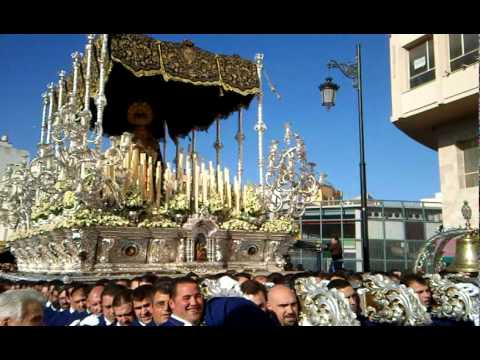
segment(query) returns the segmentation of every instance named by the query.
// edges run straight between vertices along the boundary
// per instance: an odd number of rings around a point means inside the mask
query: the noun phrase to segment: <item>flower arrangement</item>
[[[220,195],[216,192],[210,194],[208,199],[204,202],[205,201],[200,200],[199,204],[201,208],[205,209],[209,213],[213,215],[217,214],[225,210],[225,206],[221,201]]]
[[[32,209],[31,227],[28,231],[19,229],[9,237],[13,240],[36,236],[55,230],[87,227],[94,226],[137,226],[141,228],[178,228],[184,223],[191,212],[189,200],[184,192],[175,194],[167,203],[160,207],[148,206],[137,186],[131,185],[125,195],[125,200],[120,208],[105,211],[104,209],[87,207],[72,188],[70,183],[63,181],[55,184],[58,193],[54,196],[43,196]],[[219,194],[215,192],[210,194],[209,198],[205,201],[200,200],[200,209],[202,214],[209,214],[214,216],[221,229],[228,230],[275,232],[285,232],[294,234],[297,230],[296,224],[293,220],[286,218],[267,220],[259,190],[255,185],[250,184],[245,186],[243,208],[240,213],[228,208],[225,203],[221,201]],[[138,212],[137,220],[132,220],[131,211]]]
[[[63,203],[60,199],[54,197],[50,199],[48,198],[42,199],[39,204],[33,206],[31,216],[32,221],[36,221],[48,219],[50,215],[57,215],[61,214],[64,208]]]
[[[298,226],[293,219],[288,218],[284,217],[279,217],[281,218],[268,220],[264,223],[262,225],[259,230],[263,232],[281,232],[295,234],[298,230]]]
[[[119,215],[107,212],[102,211],[97,209],[92,209],[84,208],[77,211],[69,216],[64,217],[57,223],[56,229],[66,229],[78,227],[87,227],[96,225],[105,226],[127,226],[131,223],[127,219]]]
[[[125,204],[125,208],[133,210],[136,210],[141,209],[145,207],[145,201],[142,197],[139,190],[137,186],[133,186],[131,187],[130,187],[126,194]]]
[[[186,195],[187,194],[181,193],[175,195],[172,199],[170,199],[167,205],[168,210],[171,212],[185,213],[188,212],[189,208],[189,202]]]
[[[221,229],[228,230],[237,230],[254,231],[258,229],[255,225],[250,223],[250,222],[240,219],[230,219],[230,220],[223,222],[220,226]]]
[[[167,218],[164,218],[160,220],[154,220],[146,219],[140,223],[138,225],[139,228],[175,228],[179,227],[177,223],[174,222]]]
[[[78,205],[79,205],[79,201],[74,192],[72,191],[66,191],[63,196],[62,204],[64,208],[69,209],[73,208]]]
[[[263,207],[259,193],[257,188],[253,185],[249,184],[245,188],[244,211],[247,215],[255,217],[260,215],[262,213]]]

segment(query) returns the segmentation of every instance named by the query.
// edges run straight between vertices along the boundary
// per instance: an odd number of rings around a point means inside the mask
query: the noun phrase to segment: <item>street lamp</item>
[[[367,203],[366,176],[366,169],[364,152],[364,136],[363,113],[362,81],[361,68],[361,46],[357,43],[356,52],[356,61],[350,64],[340,63],[332,59],[327,65],[329,69],[336,68],[340,70],[345,76],[353,81],[353,86],[357,91],[358,104],[359,122],[360,162],[360,176],[361,198],[361,232],[363,256],[363,272],[370,272],[368,232]],[[319,86],[322,99],[322,105],[329,109],[335,105],[335,96],[339,86],[332,82],[332,78],[327,78],[325,83]]]
[[[335,100],[336,92],[340,87],[336,84],[332,82],[332,78],[328,77],[327,79],[326,77],[326,82],[319,86],[319,87],[321,94],[322,102],[322,106],[325,106],[328,110],[335,105]]]

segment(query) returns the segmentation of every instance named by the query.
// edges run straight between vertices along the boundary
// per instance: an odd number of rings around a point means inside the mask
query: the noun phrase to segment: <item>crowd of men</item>
[[[215,326],[232,327],[253,326],[258,327],[297,326],[299,322],[300,302],[295,290],[295,281],[301,277],[315,277],[317,282],[328,280],[328,289],[335,288],[344,295],[362,326],[381,326],[362,316],[357,291],[362,285],[363,273],[352,273],[341,270],[331,274],[319,272],[307,272],[286,274],[276,273],[254,276],[248,273],[235,273],[229,272],[206,276],[201,278],[193,273],[180,277],[157,276],[151,273],[131,279],[101,280],[93,284],[75,283],[65,284],[59,280],[34,282],[24,281],[14,282],[0,279],[0,326],[41,326],[165,326]],[[243,297],[215,297],[206,300],[200,285],[203,279],[219,279],[226,276],[239,282]],[[428,283],[422,276],[415,274],[402,275],[398,270],[388,273],[381,273],[397,283],[402,283],[414,290],[423,305],[430,309],[432,298]],[[472,323],[432,317],[434,326],[470,326]]]

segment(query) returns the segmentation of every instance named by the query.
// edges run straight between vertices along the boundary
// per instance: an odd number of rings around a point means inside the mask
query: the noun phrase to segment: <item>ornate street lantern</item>
[[[324,83],[319,86],[322,102],[322,106],[325,106],[328,110],[335,105],[335,100],[336,92],[339,88],[340,87],[336,84],[332,82],[332,78],[328,77]]]

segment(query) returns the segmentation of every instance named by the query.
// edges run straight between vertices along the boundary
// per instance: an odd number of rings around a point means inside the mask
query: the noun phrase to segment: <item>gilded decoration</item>
[[[219,76],[216,61],[215,54],[203,50],[196,47],[189,40],[181,43],[165,42],[158,42],[161,50],[163,67],[168,76],[177,79],[185,79],[192,83],[209,84],[219,84]]]
[[[172,80],[190,83],[195,85],[222,86],[225,90],[235,92],[244,96],[256,94],[260,91],[256,66],[253,62],[243,59],[238,56],[217,55],[194,46],[190,40],[179,43],[155,40],[145,35],[127,34],[110,35],[111,60],[120,63],[137,77],[145,76],[162,75],[165,81]]]
[[[217,55],[219,66],[221,79],[227,90],[233,90],[238,89],[244,92],[255,93],[251,90],[258,88],[259,85],[256,65],[248,60],[243,59],[237,55],[231,56],[221,55]]]
[[[111,43],[111,58],[115,61],[120,63],[137,76],[152,75],[160,74],[160,57],[157,46],[157,41],[144,35],[128,34],[110,35]]]

